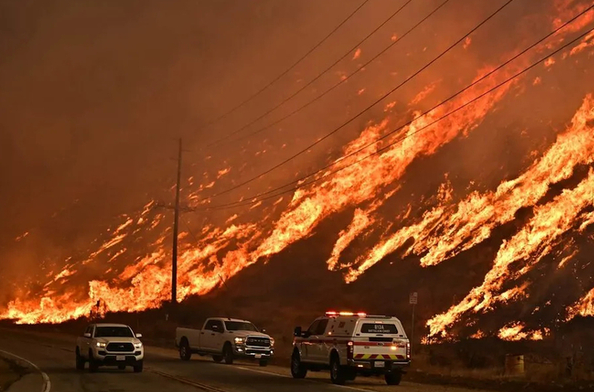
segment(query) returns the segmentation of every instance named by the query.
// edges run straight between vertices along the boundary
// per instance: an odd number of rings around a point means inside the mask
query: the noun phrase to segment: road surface
[[[217,364],[208,358],[194,356],[191,361],[185,362],[180,360],[176,350],[153,347],[145,347],[145,369],[143,373],[133,373],[131,367],[122,372],[116,368],[102,368],[96,373],[75,370],[74,359],[75,337],[52,333],[41,333],[11,329],[0,329],[0,355],[11,354],[30,362],[31,373],[12,385],[8,392],[28,392],[32,391],[59,392],[118,392],[135,391],[158,392],[195,392],[199,391],[222,392],[299,392],[310,390],[322,392],[360,391],[439,392],[470,392],[466,389],[403,382],[401,386],[388,386],[379,378],[359,378],[346,386],[337,386],[330,384],[328,372],[310,372],[306,380],[295,380],[290,377],[289,369],[277,366],[260,367],[256,364],[242,363],[231,365]]]
[[[19,373],[10,362],[1,357],[0,358],[0,391],[2,392],[6,391],[8,387],[19,379],[21,375]]]

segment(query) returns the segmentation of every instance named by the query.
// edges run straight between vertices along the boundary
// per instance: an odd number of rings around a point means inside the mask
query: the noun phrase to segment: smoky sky
[[[243,101],[296,61],[360,4],[361,0],[253,0],[154,1],[138,0],[81,2],[74,0],[46,1],[0,0],[0,275],[27,274],[46,259],[63,259],[88,250],[94,238],[113,218],[139,208],[150,199],[169,200],[175,177],[176,138],[184,137],[184,181],[192,175],[198,184],[212,181],[217,171],[230,166],[231,172],[223,185],[229,186],[248,178],[304,147],[366,106],[360,99],[374,99],[401,77],[429,61],[437,50],[477,23],[495,8],[492,2],[452,0],[439,16],[360,77],[349,81],[347,88],[312,106],[311,110],[254,137],[209,148],[204,147],[262,113],[334,61],[397,8],[404,1],[373,0],[322,47],[269,90],[221,122],[206,128],[202,125]],[[438,69],[422,75],[393,100],[403,103],[412,98],[426,85],[439,80],[444,91],[462,80],[471,80],[485,63],[496,63],[518,43],[540,35],[550,27],[536,17],[533,24],[518,25],[517,19],[550,8],[551,2],[519,1],[473,40],[475,51],[445,59]],[[364,45],[361,60],[348,58],[270,119],[278,118],[306,102],[390,42],[391,36],[413,24],[441,1],[419,0],[412,3],[406,17],[395,19]],[[358,134],[365,125],[383,113],[383,105],[364,114],[320,148],[245,188],[248,194],[280,184],[313,167]],[[16,245],[15,238],[27,231],[31,234]],[[241,196],[234,192],[227,200]]]
[[[33,238],[27,247],[38,249],[35,257],[41,258],[68,241],[79,241],[82,245],[100,229],[106,220],[161,194],[175,178],[176,137],[184,136],[188,144],[213,139],[208,130],[199,133],[200,125],[247,95],[302,52],[356,5],[358,1],[302,1],[294,2],[262,1],[110,1],[92,2],[66,1],[19,1],[0,1],[0,193],[2,246],[6,251],[19,233],[30,231]],[[13,254],[4,252],[2,265],[16,262]],[[202,153],[193,144],[196,159]]]

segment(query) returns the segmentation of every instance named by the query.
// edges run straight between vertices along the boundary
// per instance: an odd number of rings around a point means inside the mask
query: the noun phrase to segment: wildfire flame
[[[540,156],[513,178],[501,181],[494,191],[474,191],[458,199],[448,178],[436,195],[422,204],[411,202],[400,212],[387,217],[381,211],[402,189],[400,182],[413,164],[436,153],[454,141],[477,132],[503,101],[532,88],[540,88],[545,82],[543,76],[518,78],[469,105],[464,104],[487,92],[543,55],[551,48],[592,21],[594,13],[590,12],[575,24],[557,33],[553,38],[483,80],[497,65],[482,66],[473,79],[481,81],[445,104],[424,115],[415,108],[438,92],[445,80],[429,83],[405,105],[412,112],[398,113],[395,101],[384,106],[383,118],[368,124],[357,137],[345,145],[331,170],[317,174],[313,183],[297,189],[291,196],[274,200],[269,204],[259,201],[248,207],[247,211],[269,211],[265,218],[246,222],[240,213],[229,213],[221,225],[207,224],[195,235],[189,229],[180,236],[183,244],[178,261],[178,299],[213,290],[248,266],[282,252],[290,245],[314,235],[321,222],[339,213],[352,214],[350,222],[340,231],[329,255],[325,255],[328,269],[343,274],[346,283],[352,283],[389,254],[402,250],[401,257],[418,256],[422,267],[436,266],[486,242],[497,228],[515,220],[520,209],[531,208],[533,213],[515,233],[501,243],[481,284],[473,288],[459,303],[428,320],[428,339],[450,339],[455,337],[454,326],[465,322],[465,316],[487,313],[496,307],[526,298],[533,282],[521,280],[559,246],[563,235],[573,230],[585,232],[594,222],[594,168],[594,96],[587,95],[564,129]],[[41,292],[15,299],[0,311],[0,318],[14,319],[21,323],[56,322],[89,315],[99,299],[106,311],[138,311],[159,306],[169,298],[171,265],[167,248],[170,229],[164,213],[153,200],[136,213],[127,215],[103,234],[98,246],[79,261],[67,260],[60,272],[49,274]],[[551,332],[547,328],[531,329],[520,321],[507,322],[496,335],[503,340],[542,339]],[[558,58],[549,57],[539,70],[545,74],[573,56],[591,56],[594,46],[594,36],[590,34]],[[240,170],[224,168],[211,177],[205,176],[197,191],[188,193],[187,200],[210,203],[197,195]],[[567,318],[594,315],[594,289],[567,309]],[[588,173],[575,185],[547,199],[551,186],[573,177],[579,166],[590,166]],[[556,1],[557,8],[574,11],[551,21],[553,28],[585,8],[581,4],[571,8],[567,2]],[[356,240],[365,244],[357,257],[348,260],[344,255]],[[141,234],[149,250],[134,251],[134,239]],[[573,250],[556,261],[561,270],[576,254]],[[412,118],[409,125],[391,134],[394,124]],[[464,43],[464,51],[472,51],[476,44],[469,38]],[[84,290],[66,282],[89,281]],[[92,269],[99,269],[102,260],[106,278]],[[370,232],[377,234],[375,242],[366,239]],[[373,231],[379,223],[383,224],[381,234]],[[486,335],[479,329],[471,336],[481,337]],[[413,212],[420,208],[425,211],[417,217]],[[362,52],[359,48],[354,55],[355,60]],[[188,182],[198,181],[194,175]]]

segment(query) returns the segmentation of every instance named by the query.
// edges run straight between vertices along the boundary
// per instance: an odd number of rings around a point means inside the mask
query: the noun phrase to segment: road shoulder
[[[20,366],[16,363],[5,358],[0,355],[0,391],[4,392],[9,390],[11,386],[18,382],[23,377],[28,373],[27,369]]]

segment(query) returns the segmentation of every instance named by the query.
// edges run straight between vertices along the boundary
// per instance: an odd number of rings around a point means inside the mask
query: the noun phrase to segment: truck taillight
[[[407,342],[406,345],[406,355],[408,360],[412,359],[411,358],[411,346],[410,342]]]
[[[347,344],[347,359],[351,360],[352,358],[353,360],[354,352],[354,343],[353,341],[349,341]]]

